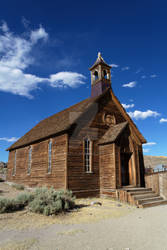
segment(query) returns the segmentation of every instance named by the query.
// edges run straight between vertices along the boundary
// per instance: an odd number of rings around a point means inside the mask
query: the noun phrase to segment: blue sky
[[[166,30],[167,22],[166,12],[167,6],[166,1],[143,0],[139,1],[130,0],[114,1],[65,1],[50,0],[46,1],[31,1],[7,0],[1,2],[0,17],[0,105],[0,161],[7,161],[8,153],[4,150],[11,145],[15,140],[23,135],[41,120],[61,110],[90,96],[90,73],[88,69],[95,61],[99,50],[107,63],[113,66],[112,71],[112,85],[114,92],[149,143],[143,147],[145,154],[167,156],[167,112],[166,108],[167,84],[166,65],[167,51],[166,47],[167,41],[167,34]]]

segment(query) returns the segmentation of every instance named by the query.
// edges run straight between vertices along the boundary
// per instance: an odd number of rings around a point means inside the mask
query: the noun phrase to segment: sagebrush
[[[15,199],[0,198],[0,213],[4,213],[13,212],[24,208],[24,206]]]
[[[60,212],[66,211],[75,207],[75,197],[73,197],[72,192],[68,190],[56,190],[53,188],[48,189],[48,188],[43,187],[42,188],[38,188],[35,192],[33,201],[29,203],[29,207],[30,211],[38,213],[41,213],[45,215],[49,215],[56,214]]]
[[[40,213],[48,216],[72,209],[75,207],[75,198],[72,193],[72,191],[66,190],[56,190],[53,188],[40,187],[42,188],[37,188],[34,192],[28,193],[30,192],[25,192],[20,194],[14,199],[0,198],[0,213],[11,212],[23,209],[24,207],[28,206],[29,210],[36,213]]]

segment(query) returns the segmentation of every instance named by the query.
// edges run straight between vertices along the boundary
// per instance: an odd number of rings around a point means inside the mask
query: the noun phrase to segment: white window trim
[[[14,166],[12,170],[12,176],[15,176],[16,175],[16,171],[17,159],[17,150],[15,150],[14,162]]]
[[[52,170],[52,139],[50,139],[48,145],[48,166],[47,173],[50,174],[51,174]],[[51,144],[51,149],[50,147]]]
[[[32,164],[32,146],[30,146],[28,151],[28,169],[27,169],[27,175],[30,175],[31,174],[31,164]],[[30,155],[30,152],[31,152],[31,155]],[[31,156],[31,157],[30,157]]]
[[[83,142],[84,145],[83,149],[84,148],[83,152],[84,158],[84,169],[85,173],[93,173],[92,168],[92,160],[93,154],[92,156],[93,150],[93,144],[92,140],[88,139],[90,138],[85,138]],[[85,158],[86,154],[85,149],[85,141],[88,140],[89,142],[89,154],[88,152],[89,158],[88,165],[86,165],[86,161]]]

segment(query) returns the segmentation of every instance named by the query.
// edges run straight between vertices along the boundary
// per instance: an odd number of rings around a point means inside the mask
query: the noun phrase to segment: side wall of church
[[[52,186],[55,188],[66,188],[67,184],[66,172],[67,166],[67,156],[68,142],[68,138],[66,134],[52,138],[52,154],[51,173],[48,173],[48,151],[49,139],[30,145],[32,146],[31,168],[30,173],[28,175],[29,154],[29,146],[24,147],[16,150],[16,168],[15,175],[13,175],[13,170],[15,162],[15,150],[11,151],[9,154],[8,169],[7,180],[11,182],[18,183],[29,186]]]
[[[104,134],[109,128],[104,122],[103,118],[105,114],[110,114],[115,116],[116,123],[124,122],[125,120],[111,99],[111,98],[106,102],[106,97],[103,99],[101,99],[100,103],[96,104],[88,111],[84,115],[78,122],[76,125],[76,127],[69,138],[68,168],[68,188],[72,190],[78,197],[98,195],[100,194],[100,190],[102,187],[107,188],[116,187],[115,164],[115,152],[113,146],[106,146],[102,147],[98,145],[98,141]],[[84,138],[89,138],[92,143],[92,173],[86,173],[84,163]],[[105,178],[109,178],[108,183],[102,180],[102,172],[105,172]],[[100,163],[99,157],[102,153],[103,160]],[[92,114],[96,114],[95,116],[90,115]],[[106,165],[106,161],[108,162]]]

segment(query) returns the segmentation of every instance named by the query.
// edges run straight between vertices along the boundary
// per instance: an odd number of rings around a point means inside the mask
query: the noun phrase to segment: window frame
[[[87,137],[83,140],[83,155],[84,169],[85,173],[93,173],[92,165],[93,153],[93,141],[89,139],[91,138]],[[87,141],[87,146],[86,144]]]
[[[32,157],[32,146],[30,146],[28,150],[28,162],[27,175],[30,175],[31,173]]]
[[[14,161],[14,165],[12,171],[12,176],[15,176],[16,175],[16,171],[17,159],[17,150],[15,150]]]
[[[48,164],[47,173],[50,174],[51,174],[52,170],[52,146],[53,142],[52,139],[50,139],[48,145]]]

